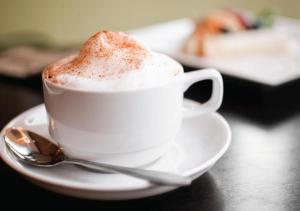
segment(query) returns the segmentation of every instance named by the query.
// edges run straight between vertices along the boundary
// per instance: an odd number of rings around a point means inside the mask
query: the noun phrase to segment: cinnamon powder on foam
[[[130,71],[138,70],[142,65],[145,58],[149,55],[149,51],[144,48],[136,41],[128,35],[122,32],[100,31],[88,39],[81,48],[79,55],[75,55],[67,57],[47,67],[43,72],[43,77],[55,83],[61,84],[62,82],[56,79],[57,76],[61,74],[70,74],[76,76],[82,76],[88,78],[102,79],[120,75]],[[93,59],[99,59],[103,61],[109,61],[118,52],[122,53],[116,57],[120,65],[112,71],[104,65],[100,63],[95,66],[100,69],[98,75],[92,75],[86,71],[91,64]]]

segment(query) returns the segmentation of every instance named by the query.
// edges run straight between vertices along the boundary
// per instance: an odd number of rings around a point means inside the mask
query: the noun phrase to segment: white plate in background
[[[240,57],[237,59],[233,58],[221,59],[203,57],[187,54],[182,51],[182,48],[186,39],[190,35],[194,28],[194,24],[192,20],[187,18],[154,25],[130,31],[129,33],[133,34],[142,42],[151,49],[157,51],[167,54],[185,65],[197,68],[213,67],[217,69],[222,73],[227,75],[252,81],[272,86],[276,86],[290,81],[296,79],[300,78],[300,51],[298,50],[288,54],[276,54],[253,56],[248,56]],[[296,19],[282,17],[278,17],[275,22],[274,30],[279,31],[282,33],[288,33],[295,38],[296,42],[300,47],[300,21]]]

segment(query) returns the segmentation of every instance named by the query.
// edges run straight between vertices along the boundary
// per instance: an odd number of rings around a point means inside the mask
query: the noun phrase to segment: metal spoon
[[[18,159],[28,164],[35,166],[46,167],[50,167],[59,165],[64,163],[71,164],[75,164],[90,168],[104,171],[114,173],[120,173],[147,180],[154,183],[162,185],[179,186],[185,186],[190,184],[191,180],[190,178],[174,174],[150,170],[146,170],[138,168],[132,168],[88,161],[74,158],[70,158],[65,155],[62,148],[45,138],[33,132],[20,127],[10,128],[6,129],[3,137],[7,147]]]

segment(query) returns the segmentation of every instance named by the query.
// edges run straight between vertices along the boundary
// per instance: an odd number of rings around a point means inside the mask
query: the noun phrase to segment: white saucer
[[[103,174],[90,172],[72,165],[64,165],[47,169],[28,166],[20,163],[13,158],[8,153],[3,141],[0,141],[0,154],[5,163],[34,183],[53,191],[72,196],[83,198],[103,200],[119,200],[140,198],[160,194],[175,189],[175,187],[171,187],[154,185],[146,181],[119,174]],[[229,126],[224,118],[220,114],[215,113],[207,115],[203,115],[199,117],[194,117],[184,120],[182,128],[177,137],[175,143],[166,154],[157,161],[147,168],[163,171],[173,172],[177,172],[183,175],[192,177],[194,179],[200,176],[212,167],[222,156],[229,147],[231,138],[231,132]],[[34,131],[43,135],[49,137],[46,119],[45,105],[41,104],[19,115],[10,122],[2,131],[7,127],[17,126],[21,126]],[[189,103],[192,106],[197,106],[197,103],[185,100],[185,103]]]

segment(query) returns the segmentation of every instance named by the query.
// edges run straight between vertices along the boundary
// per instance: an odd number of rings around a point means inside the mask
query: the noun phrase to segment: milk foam
[[[78,75],[74,75],[66,73],[61,74],[57,76],[57,80],[63,82],[63,85],[67,87],[72,88],[90,90],[124,91],[129,90],[133,90],[143,88],[147,88],[164,85],[174,79],[174,77],[182,73],[183,71],[181,66],[176,62],[170,58],[164,55],[156,53],[153,53],[152,58],[145,62],[145,63],[141,68],[137,70],[124,73],[117,76],[99,79],[100,78],[87,77]],[[93,67],[89,67],[89,71],[94,73],[97,72],[97,69]]]
[[[118,32],[99,32],[90,38],[83,46],[79,54],[61,60],[51,65],[45,69],[43,75],[45,79],[57,84],[70,88],[83,90],[122,91],[159,86],[167,83],[183,72],[181,65],[172,59],[162,54],[153,52],[147,49],[134,39],[126,34]]]

